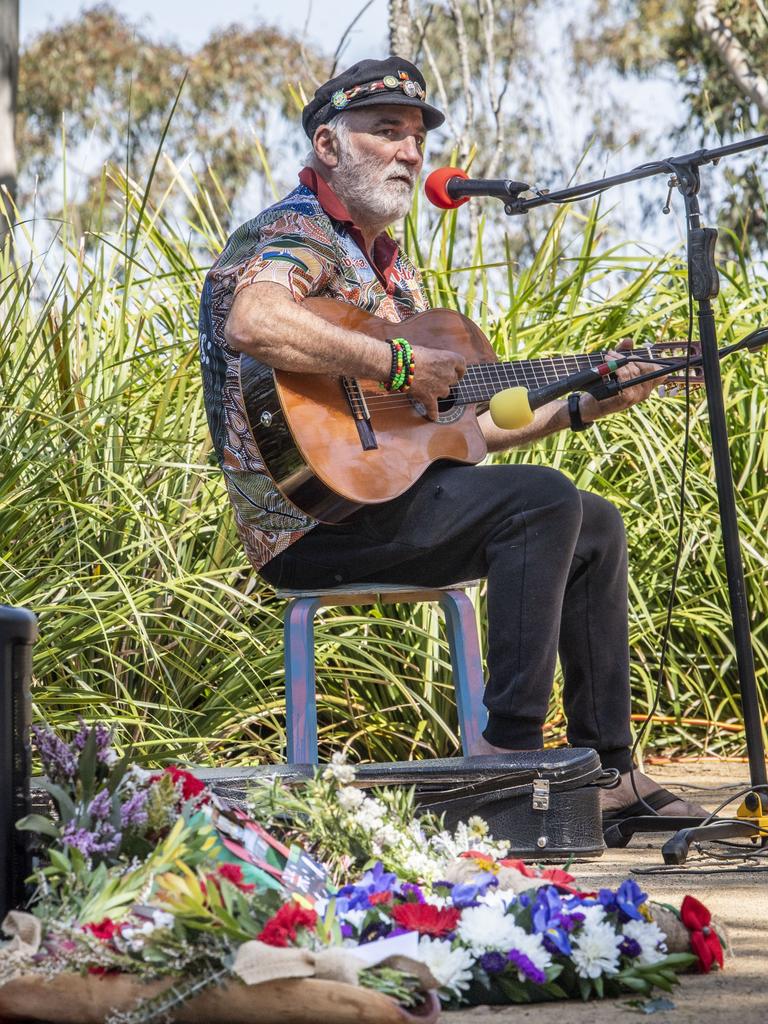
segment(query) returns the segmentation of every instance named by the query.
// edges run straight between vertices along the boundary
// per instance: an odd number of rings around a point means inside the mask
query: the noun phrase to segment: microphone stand
[[[507,215],[522,214],[537,206],[593,196],[616,185],[659,174],[669,174],[669,197],[675,187],[684,198],[687,228],[688,288],[696,303],[702,363],[706,393],[729,597],[750,772],[751,790],[738,810],[736,819],[707,819],[649,815],[622,820],[606,828],[605,837],[608,846],[625,846],[634,832],[675,830],[674,835],[663,845],[662,854],[666,864],[683,864],[693,840],[718,840],[735,837],[752,839],[765,846],[768,835],[768,780],[752,645],[750,622],[740,545],[734,488],[717,345],[715,321],[711,300],[718,295],[719,282],[715,261],[716,229],[702,227],[698,196],[700,188],[700,167],[732,154],[768,146],[768,134],[712,150],[702,149],[692,153],[644,164],[628,172],[554,192],[539,191],[531,198],[521,199],[521,188],[510,189],[509,198],[504,200]]]

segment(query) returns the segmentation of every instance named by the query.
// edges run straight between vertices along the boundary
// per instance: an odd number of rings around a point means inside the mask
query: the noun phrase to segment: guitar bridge
[[[378,449],[378,444],[371,424],[370,415],[364,395],[358,383],[354,378],[342,377],[341,382],[360,437],[361,445],[364,451]]]

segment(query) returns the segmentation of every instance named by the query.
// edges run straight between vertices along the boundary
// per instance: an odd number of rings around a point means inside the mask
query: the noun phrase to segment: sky
[[[334,52],[344,30],[364,4],[365,0],[342,6],[337,0],[295,0],[280,4],[266,0],[227,0],[219,6],[220,16],[215,15],[215,6],[195,0],[110,0],[113,6],[132,20],[145,24],[153,37],[177,41],[185,48],[196,49],[216,27],[234,22],[272,24],[300,35],[307,29],[307,37],[324,50]],[[373,0],[350,34],[349,44],[344,53],[344,62],[350,64],[366,56],[377,57],[386,55],[386,0]],[[80,0],[20,0],[20,33],[22,46],[31,35],[75,16],[85,7],[93,6],[96,2],[85,4]]]

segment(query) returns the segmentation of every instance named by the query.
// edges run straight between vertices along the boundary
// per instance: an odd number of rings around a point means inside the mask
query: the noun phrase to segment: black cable
[[[640,794],[636,784],[634,759],[639,744],[650,724],[658,708],[665,677],[664,672],[677,586],[682,556],[684,535],[684,520],[690,435],[691,403],[690,371],[694,313],[692,292],[689,288],[688,297],[688,313],[687,352],[685,364],[685,411],[684,436],[678,510],[678,526],[676,548],[671,580],[666,609],[666,615],[659,658],[659,665],[653,703],[645,719],[638,730],[631,749],[630,781],[637,801],[650,815],[662,817],[657,810],[651,807]]]

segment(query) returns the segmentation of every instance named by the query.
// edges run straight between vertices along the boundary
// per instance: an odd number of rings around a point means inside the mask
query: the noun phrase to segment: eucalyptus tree
[[[8,233],[8,224],[13,215],[12,209],[15,198],[17,173],[15,139],[15,123],[18,69],[19,17],[19,0],[0,0],[0,250]]]

